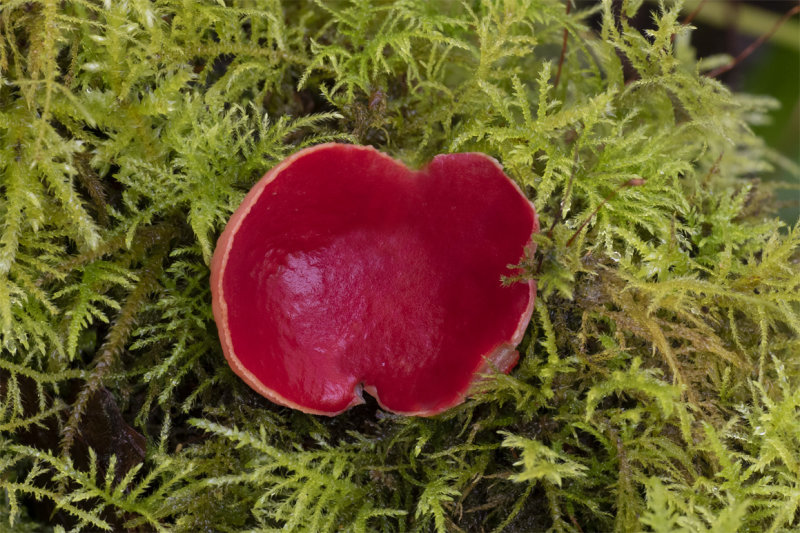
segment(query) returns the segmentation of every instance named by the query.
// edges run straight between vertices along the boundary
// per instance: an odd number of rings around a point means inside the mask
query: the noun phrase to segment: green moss
[[[699,70],[677,5],[624,1],[620,17],[609,1],[567,13],[560,0],[425,1],[176,1],[8,0],[0,6],[0,432],[0,519],[21,532],[45,521],[83,530],[135,528],[175,531],[678,531],[786,531],[800,526],[800,223],[790,228],[773,216],[775,201],[759,180],[779,158],[749,129],[774,107],[771,99],[735,94]],[[542,222],[539,249],[523,266],[539,283],[539,298],[517,370],[488,380],[475,398],[433,419],[397,417],[368,403],[331,420],[273,406],[233,376],[222,355],[210,310],[208,263],[216,238],[249,187],[272,165],[304,146],[331,140],[369,143],[411,165],[422,165],[440,151],[483,151],[497,158],[534,201]],[[652,9],[653,29],[642,35],[626,21],[638,9]],[[558,65],[564,31],[569,38],[563,65]],[[596,14],[603,22],[596,32],[586,22]]]

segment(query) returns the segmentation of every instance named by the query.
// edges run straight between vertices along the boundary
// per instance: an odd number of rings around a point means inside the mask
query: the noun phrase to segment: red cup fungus
[[[502,277],[516,273],[510,267],[536,248],[530,239],[539,226],[533,206],[493,158],[476,152],[436,156],[426,168],[416,172],[370,147],[329,143],[302,150],[275,166],[254,186],[230,220],[218,242],[211,266],[213,310],[225,356],[233,370],[256,391],[274,402],[312,414],[336,415],[363,401],[362,389],[374,397],[385,410],[408,415],[432,416],[462,402],[478,380],[487,372],[509,372],[519,359],[515,346],[520,343],[534,307],[535,281],[502,285]]]

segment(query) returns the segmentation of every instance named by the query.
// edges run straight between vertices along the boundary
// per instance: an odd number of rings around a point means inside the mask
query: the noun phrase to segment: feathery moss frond
[[[711,63],[695,58],[682,1],[573,3],[568,11],[563,0],[376,0],[8,1],[0,5],[0,482],[0,519],[23,532],[49,522],[74,530],[355,531],[788,531],[800,526],[800,268],[800,226],[774,218],[772,167],[798,177],[798,166],[770,148],[751,130],[777,108],[772,98],[739,94],[703,74]],[[542,226],[536,254],[523,260],[521,277],[538,280],[536,308],[520,348],[520,365],[508,375],[487,375],[472,399],[432,419],[385,414],[371,401],[329,420],[276,407],[243,384],[225,363],[210,308],[209,265],[216,238],[248,189],[274,164],[301,148],[331,140],[369,144],[417,168],[441,152],[482,151],[497,159],[535,205]],[[630,22],[646,11],[652,21],[643,33]]]

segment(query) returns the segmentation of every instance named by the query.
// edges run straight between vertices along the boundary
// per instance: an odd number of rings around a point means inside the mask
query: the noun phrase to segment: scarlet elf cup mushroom
[[[273,402],[314,414],[334,415],[363,402],[362,390],[375,397],[384,409],[402,414],[430,416],[463,402],[473,384],[489,371],[509,372],[518,360],[517,348],[533,311],[536,286],[533,280],[503,286],[502,277],[516,273],[510,267],[536,248],[530,239],[539,226],[534,207],[492,157],[477,153],[439,155],[417,172],[370,147],[329,143],[302,150],[275,166],[254,186],[230,220],[218,242],[212,262],[211,282],[214,314],[225,356],[233,370],[255,390]]]

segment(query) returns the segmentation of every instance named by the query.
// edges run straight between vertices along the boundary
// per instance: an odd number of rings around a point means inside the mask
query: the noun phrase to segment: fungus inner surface
[[[329,145],[309,150],[281,169],[253,200],[233,236],[227,254],[222,283],[234,356],[266,387],[292,403],[315,412],[336,413],[360,401],[360,385],[364,385],[385,408],[398,412],[428,414],[461,402],[485,356],[514,338],[532,297],[530,284],[518,283],[502,287],[502,276],[512,274],[507,265],[518,263],[537,223],[531,205],[491,158],[478,154],[440,155],[418,173],[371,149],[342,145]]]

